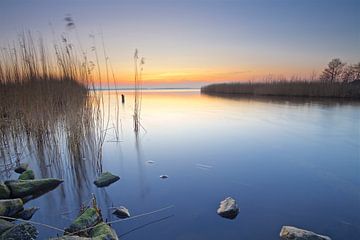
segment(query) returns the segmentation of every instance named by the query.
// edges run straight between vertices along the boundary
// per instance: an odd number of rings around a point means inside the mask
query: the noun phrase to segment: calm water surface
[[[83,202],[88,202],[94,192],[105,216],[109,220],[116,220],[108,207],[125,205],[134,216],[172,205],[173,208],[151,215],[118,223],[113,225],[121,239],[135,240],[144,239],[182,240],[199,239],[277,239],[282,225],[292,225],[328,235],[335,239],[357,239],[360,235],[360,105],[356,103],[341,103],[325,101],[308,101],[281,99],[233,99],[202,95],[196,90],[181,91],[144,91],[142,106],[142,124],[146,130],[135,136],[132,125],[133,101],[132,92],[125,92],[126,104],[120,106],[121,131],[120,136],[121,142],[115,142],[111,124],[104,144],[102,168],[120,176],[121,180],[106,188],[98,189],[93,184],[96,173],[84,156],[79,162],[54,170],[55,166],[46,166],[35,158],[30,159],[30,164],[37,172],[38,177],[62,177],[65,181],[61,187],[27,204],[41,207],[32,220],[42,222],[62,228],[67,227],[78,212],[79,205]],[[229,195],[238,201],[240,212],[236,220],[229,220],[219,217],[216,213],[219,202]],[[40,239],[56,235],[56,231],[40,227]],[[110,103],[113,110],[116,99],[114,94],[110,92]],[[159,179],[160,174],[167,174],[169,179]],[[151,165],[146,161],[155,161]]]

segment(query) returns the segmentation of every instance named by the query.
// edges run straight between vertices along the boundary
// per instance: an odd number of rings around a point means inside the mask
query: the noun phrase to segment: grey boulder
[[[119,206],[121,207],[115,209],[113,212],[113,214],[119,218],[123,219],[126,218],[130,217],[130,214],[128,209],[122,206]]]
[[[237,216],[239,212],[239,208],[236,202],[233,198],[229,197],[226,198],[226,199],[220,202],[220,205],[218,209],[217,210],[217,214],[224,218],[233,219]]]
[[[297,228],[292,226],[283,226],[280,233],[280,239],[283,240],[331,240],[331,238],[327,236],[320,235],[316,233],[306,230]]]

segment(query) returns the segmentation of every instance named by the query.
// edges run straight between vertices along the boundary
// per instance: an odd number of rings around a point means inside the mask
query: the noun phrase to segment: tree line
[[[355,81],[360,81],[360,62],[355,64],[347,64],[343,62],[338,58],[336,58],[331,60],[328,64],[327,68],[325,68],[320,76],[320,80],[323,82],[327,82],[332,83],[338,82],[349,83]]]

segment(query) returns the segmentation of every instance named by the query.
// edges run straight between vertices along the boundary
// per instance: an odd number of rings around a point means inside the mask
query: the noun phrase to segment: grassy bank
[[[315,97],[338,98],[353,98],[360,99],[360,84],[355,82],[351,83],[329,83],[317,81],[272,81],[274,82],[254,83],[221,83],[208,85],[201,88],[201,93],[212,94],[226,94],[243,95],[266,96],[278,96],[301,97]]]

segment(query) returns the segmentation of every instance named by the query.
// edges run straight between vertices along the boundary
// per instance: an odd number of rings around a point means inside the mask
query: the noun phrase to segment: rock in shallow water
[[[23,210],[23,201],[19,198],[15,199],[12,199],[0,200],[0,214],[1,216],[5,216],[12,217],[13,216],[20,211]]]
[[[90,233],[91,239],[102,240],[118,240],[118,238],[116,232],[107,224],[103,222],[101,223],[100,223],[93,228]]]
[[[17,173],[21,174],[21,173],[25,172],[28,168],[29,164],[27,163],[22,163],[20,164],[16,167],[14,171]]]
[[[88,208],[78,217],[77,217],[71,225],[66,229],[65,230],[66,233],[72,233],[76,232],[81,231],[87,228],[92,227],[101,222],[102,220],[100,215],[98,211],[94,208]],[[81,233],[76,235],[80,235],[81,237]]]
[[[23,210],[19,212],[15,215],[16,218],[20,218],[24,220],[30,220],[32,217],[39,209],[38,207],[30,207],[32,208],[28,208]]]
[[[19,177],[18,179],[21,180],[31,180],[35,179],[35,176],[33,170],[29,169],[28,169],[22,173]]]
[[[331,238],[327,236],[320,235],[310,231],[305,230],[290,226],[283,226],[280,233],[280,238],[283,240],[331,240]]]
[[[47,179],[27,180],[10,180],[5,182],[5,183],[10,190],[11,192],[11,197],[14,198],[21,198],[29,196],[32,196],[37,197],[45,193],[54,189],[63,182],[63,180],[51,178],[45,178]]]
[[[0,235],[7,230],[15,226],[15,224],[13,223],[0,218]]]
[[[232,219],[236,218],[239,212],[239,210],[238,206],[236,202],[233,198],[229,197],[224,200],[220,202],[220,206],[217,211],[218,215],[225,218]]]
[[[2,182],[0,182],[0,199],[6,199],[10,198],[10,191],[8,187]]]
[[[38,234],[38,232],[36,228],[32,225],[28,223],[24,223],[16,225],[15,226],[9,229],[2,234],[1,233],[0,239],[4,239],[21,240],[34,240],[37,238]]]
[[[113,214],[117,216],[117,217],[122,219],[130,217],[130,214],[128,209],[122,206],[119,206],[121,207],[115,209],[113,212]]]
[[[94,180],[94,184],[98,187],[104,187],[108,186],[113,183],[119,180],[121,178],[118,176],[114,175],[109,172],[103,172],[100,177],[95,181]]]

